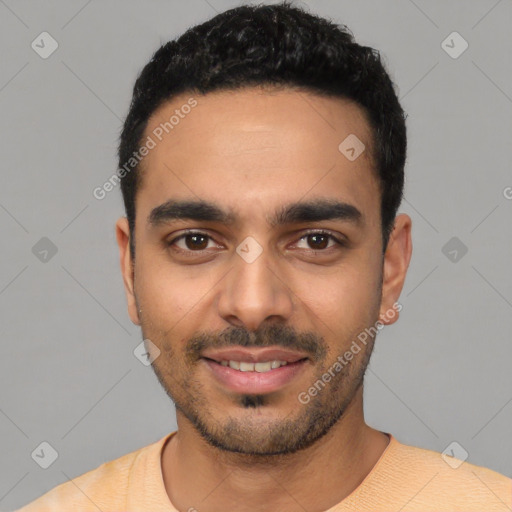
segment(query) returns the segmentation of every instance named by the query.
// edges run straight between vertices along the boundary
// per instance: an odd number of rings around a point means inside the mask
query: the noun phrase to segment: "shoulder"
[[[462,459],[466,457],[456,458],[457,453],[451,452],[454,456],[444,454],[431,450],[400,443],[395,439],[392,461],[394,466],[393,470],[403,482],[407,483],[408,491],[409,507],[435,506],[437,510],[509,510],[512,506],[512,479],[488,468],[469,463]]]
[[[125,504],[129,483],[131,469],[137,460],[155,444],[153,444],[131,452],[111,461],[105,462],[96,468],[55,487],[42,496],[14,512],[57,512],[66,510],[78,510],[84,512],[101,510],[107,508],[122,508]]]

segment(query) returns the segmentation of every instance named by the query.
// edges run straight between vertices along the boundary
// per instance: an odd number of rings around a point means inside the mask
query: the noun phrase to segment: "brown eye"
[[[204,235],[200,234],[189,234],[184,236],[185,244],[187,248],[193,250],[195,249],[202,250],[206,249],[208,242],[208,237]]]
[[[176,245],[177,250],[184,252],[199,252],[208,249],[208,242],[213,239],[209,236],[200,232],[189,232],[181,235],[167,242],[167,245],[170,246]],[[177,243],[180,242],[181,244]]]
[[[319,250],[324,249],[327,247],[328,241],[330,237],[328,235],[320,234],[310,234],[312,235],[307,235],[308,241],[312,247],[312,248],[316,250],[321,249]]]
[[[313,251],[327,252],[327,251],[335,246],[342,247],[345,245],[343,242],[334,236],[327,232],[310,232],[301,237],[299,241],[305,241],[307,246],[303,248]],[[330,241],[334,242],[330,245],[328,245]]]

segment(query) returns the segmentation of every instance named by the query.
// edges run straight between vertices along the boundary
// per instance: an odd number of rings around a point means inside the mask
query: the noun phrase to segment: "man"
[[[356,44],[347,29],[287,4],[232,9],[193,29],[158,50],[136,81],[132,103],[122,132],[119,149],[119,173],[127,216],[117,220],[116,232],[130,318],[141,327],[149,357],[159,381],[176,406],[178,430],[155,443],[103,465],[48,492],[21,511],[290,511],[498,511],[512,508],[512,480],[489,469],[466,463],[447,463],[440,454],[400,443],[393,435],[367,426],[363,413],[363,379],[379,329],[398,320],[401,293],[411,255],[411,218],[397,212],[402,197],[406,154],[405,116],[377,51]]]

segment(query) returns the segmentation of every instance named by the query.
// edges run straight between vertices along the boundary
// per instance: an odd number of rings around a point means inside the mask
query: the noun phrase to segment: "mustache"
[[[243,327],[231,326],[217,333],[205,331],[200,332],[187,341],[185,348],[185,356],[190,364],[202,358],[201,354],[208,348],[222,348],[234,346],[251,347],[264,347],[275,346],[305,352],[314,361],[318,361],[326,357],[327,351],[326,343],[323,337],[313,332],[298,333],[292,326],[277,324],[267,324],[255,331],[249,331]]]

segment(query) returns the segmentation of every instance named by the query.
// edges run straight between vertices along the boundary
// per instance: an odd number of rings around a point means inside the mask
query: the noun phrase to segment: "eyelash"
[[[337,244],[339,248],[347,247],[347,243],[346,241],[335,236],[328,231],[320,230],[313,230],[305,232],[298,240],[300,241],[310,235],[320,235],[327,236]],[[188,236],[195,235],[199,235],[207,238],[213,240],[211,236],[201,231],[191,230],[187,230],[187,231],[165,243],[170,247],[178,241]],[[207,249],[198,250],[196,251],[186,249],[176,248],[174,250],[186,256],[194,256],[206,252]],[[309,249],[308,253],[328,253],[333,247],[322,249]]]

